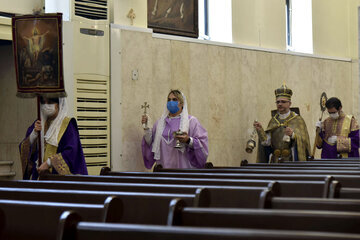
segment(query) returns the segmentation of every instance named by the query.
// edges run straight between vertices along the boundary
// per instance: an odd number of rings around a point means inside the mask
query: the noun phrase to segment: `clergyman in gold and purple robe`
[[[316,135],[316,144],[317,148],[322,149],[321,158],[327,159],[332,158],[340,158],[359,157],[359,126],[354,116],[346,114],[342,111],[342,103],[338,98],[335,97],[328,99],[325,105],[330,116],[322,122],[318,121],[315,125],[320,128],[320,132]]]
[[[264,162],[275,163],[287,161],[306,161],[310,153],[310,144],[309,137],[306,125],[302,117],[290,109],[291,104],[292,90],[288,88],[284,83],[281,87],[275,90],[276,102],[277,110],[270,120],[266,129],[264,130],[260,122],[255,121],[253,125],[258,133],[260,145],[259,143],[257,162]]]

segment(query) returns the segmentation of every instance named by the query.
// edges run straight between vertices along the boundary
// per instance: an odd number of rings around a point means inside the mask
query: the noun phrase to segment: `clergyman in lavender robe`
[[[208,155],[208,137],[207,132],[202,126],[196,117],[188,115],[187,104],[185,96],[178,90],[172,90],[168,96],[167,106],[162,116],[154,125],[152,129],[145,129],[145,133],[142,142],[142,151],[144,163],[146,168],[151,169],[154,163],[162,165],[165,168],[204,168]],[[174,148],[176,144],[176,140],[180,140],[181,148]],[[174,136],[174,132],[176,132],[180,129],[184,134]],[[146,123],[148,119],[145,114],[142,119],[142,124]]]
[[[327,100],[326,105],[327,110],[330,116],[322,122],[317,122],[316,125],[320,130],[316,137],[316,142],[317,148],[322,149],[321,158],[327,159],[332,158],[339,158],[341,154],[341,158],[359,157],[359,126],[355,118],[351,115],[346,115],[342,110],[342,106],[341,101],[337,98],[334,97]]]
[[[20,143],[19,147],[23,173],[23,179],[37,179],[40,171],[49,171],[54,174],[68,175],[71,174],[79,174],[88,175],[87,170],[76,121],[74,118],[70,118],[66,116],[67,108],[65,98],[53,99],[42,99],[41,110],[41,117],[42,121],[38,120],[33,123],[28,129],[24,140]],[[39,157],[38,138],[39,134],[41,137],[41,142],[42,156],[43,160],[41,166],[37,169],[37,162]]]

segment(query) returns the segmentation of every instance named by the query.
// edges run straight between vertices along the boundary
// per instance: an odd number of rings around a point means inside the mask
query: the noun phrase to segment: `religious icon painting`
[[[12,18],[12,23],[13,45],[17,84],[17,96],[22,97],[33,97],[39,95],[44,95],[61,97],[65,95],[63,76],[62,53],[62,13],[55,14],[31,15],[16,16]]]
[[[148,8],[147,10],[148,28],[152,28],[155,33],[160,33],[176,35],[198,38],[198,0],[148,0],[147,3]]]

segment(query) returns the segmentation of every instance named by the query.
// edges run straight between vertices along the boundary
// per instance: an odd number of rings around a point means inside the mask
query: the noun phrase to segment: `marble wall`
[[[117,63],[113,63],[112,67],[122,67],[118,74],[112,74],[112,89],[115,84],[121,84],[118,91],[121,107],[121,130],[122,134],[120,142],[112,142],[112,149],[121,144],[121,158],[113,154],[112,161],[115,170],[144,170],[140,148],[143,131],[140,123],[142,112],[140,107],[146,100],[150,105],[150,116],[154,122],[160,117],[165,107],[167,95],[170,89],[178,88],[184,92],[188,99],[189,105],[189,114],[196,116],[208,131],[209,137],[209,161],[222,166],[238,166],[242,158],[254,162],[256,158],[256,152],[252,154],[245,153],[245,145],[251,131],[252,122],[256,119],[266,125],[270,118],[270,110],[275,108],[274,90],[285,82],[294,92],[292,100],[293,106],[298,107],[308,126],[310,137],[312,144],[315,133],[315,123],[321,114],[319,100],[321,93],[325,91],[329,97],[336,96],[342,100],[344,112],[353,114],[359,119],[359,85],[357,63],[350,60],[337,60],[272,52],[240,48],[232,45],[222,46],[195,41],[167,38],[161,35],[129,30],[117,29],[119,38],[116,43],[122,51]],[[139,69],[139,80],[132,80],[131,74],[132,69]]]
[[[36,118],[36,100],[32,99],[24,99],[16,97],[16,92],[17,92],[13,53],[12,50],[12,45],[10,41],[4,41],[0,40],[0,84],[0,123],[0,161],[14,161],[13,169],[16,173],[15,179],[21,179],[21,167],[19,151],[18,147],[20,142],[25,136],[26,131]]]

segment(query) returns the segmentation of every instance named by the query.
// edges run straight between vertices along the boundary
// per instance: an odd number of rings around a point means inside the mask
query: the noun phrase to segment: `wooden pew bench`
[[[63,212],[67,210],[72,210],[78,212],[82,219],[88,219],[88,221],[109,222],[119,222],[120,216],[122,209],[122,205],[120,200],[109,196],[103,204],[80,204],[70,203],[52,202],[30,201],[0,200],[0,209],[3,214],[4,222],[3,229],[0,234],[0,239],[13,240],[26,240],[30,239],[43,240],[55,240],[60,217]]]
[[[349,171],[355,171],[360,170],[360,169],[359,165],[355,166],[341,166],[343,165],[335,166],[314,166],[308,165],[302,166],[297,165],[289,166],[278,166],[271,165],[267,166],[243,166],[239,168],[244,169],[256,169],[262,170],[260,169],[280,170],[316,170],[336,171],[340,170]],[[238,168],[233,168],[236,169],[240,169]]]
[[[360,212],[360,199],[334,199],[312,198],[292,198],[274,197],[270,199],[266,204],[266,208],[277,209],[294,209],[311,210],[315,210],[342,211]]]
[[[171,193],[185,193],[194,194],[198,188],[202,188],[210,186],[215,187],[227,186],[242,187],[267,187],[274,182],[269,180],[265,181],[238,181],[226,180],[222,182],[210,179],[205,179],[201,180],[195,179],[187,179],[183,182],[177,179],[170,179],[168,183],[165,178],[161,183],[153,183],[152,178],[146,178],[141,181],[134,180],[134,182],[127,181],[123,182],[98,182],[88,181],[84,182],[78,181],[38,181],[34,180],[0,181],[0,187],[30,188],[62,189],[94,190],[111,191],[121,191],[144,192]]]
[[[97,203],[108,196],[115,196],[121,199],[124,205],[124,219],[132,219],[137,215],[148,213],[149,215],[156,214],[155,208],[158,208],[158,214],[166,212],[171,199],[176,198],[183,198],[190,206],[205,207],[231,207],[254,208],[258,208],[262,191],[272,191],[274,195],[278,195],[276,188],[276,181],[273,186],[271,183],[268,187],[242,187],[220,186],[209,186],[206,188],[198,188],[194,194],[178,194],[156,193],[125,192],[105,191],[66,190],[19,188],[8,188],[0,187],[0,199],[33,200],[40,199],[43,201],[55,201],[85,203]],[[158,222],[149,222],[155,224],[162,224]],[[163,201],[159,201],[162,197]],[[152,202],[158,201],[156,204]],[[136,209],[132,206],[137,206]]]
[[[352,188],[344,187],[341,187],[337,188],[334,194],[333,193],[334,198],[349,199],[360,199],[360,188]]]
[[[356,234],[348,234],[328,232],[291,231],[274,230],[244,229],[195,227],[162,226],[127,224],[101,223],[78,221],[79,217],[73,216],[75,213],[66,212],[61,216],[58,235],[58,240],[96,240],[100,239],[113,240],[123,239],[130,240],[170,240],[217,240],[221,239],[232,240],[306,240],[340,240],[359,239],[360,235]]]
[[[272,164],[264,163],[260,163],[248,164],[240,166],[241,168],[254,167],[271,167],[269,168],[276,167],[301,167],[305,168],[310,167],[308,168],[319,167],[326,167],[324,168],[331,167],[340,167],[340,168],[344,167],[348,168],[349,167],[358,168],[360,167],[360,163],[311,163],[313,162],[299,163],[295,162],[293,163],[270,163]],[[213,167],[216,168],[221,168],[219,167]]]
[[[172,200],[170,208],[168,222],[168,226],[220,227],[257,229],[290,230],[317,231],[330,232],[353,233],[360,234],[360,212],[345,212],[323,211],[293,210],[263,209],[209,208],[199,208],[187,207],[183,201],[179,200]]]
[[[113,196],[119,198],[121,201],[123,206],[120,221],[124,223],[157,224],[165,224],[166,222],[168,211],[170,201],[175,198],[180,198],[192,206],[201,206],[209,202],[205,195],[202,193],[202,189],[199,189],[196,194],[177,194],[155,193],[124,192],[104,191],[65,190],[38,189],[10,188],[0,188],[0,199],[6,199],[30,201],[66,202],[69,203],[87,203],[98,204],[103,203],[108,196]]]
[[[315,181],[324,181],[328,175],[319,174],[315,175],[301,174],[280,174],[282,175],[247,173],[222,173],[216,172],[211,173],[205,172],[206,173],[190,172],[157,172],[153,173],[148,173],[149,175],[154,174],[157,178],[161,177],[192,178],[209,178],[214,180],[219,178],[230,179],[236,179],[249,181],[254,180],[292,180]],[[44,175],[40,177],[40,180],[68,181],[82,181],[105,182],[120,182],[120,178],[121,182],[130,181],[134,182],[137,179],[145,180],[141,176],[137,176],[138,172],[122,172],[126,175],[128,173],[130,178],[121,178],[123,176],[108,176],[86,175],[56,175],[54,174]]]
[[[283,180],[306,181],[330,181],[329,178],[330,178],[329,174],[319,175],[283,175],[279,175],[275,176],[271,174],[247,174],[225,173],[206,173],[172,172],[116,172],[107,170],[103,168],[101,173],[104,174],[101,176],[115,176],[124,177],[122,176],[143,177],[149,176],[156,177],[171,177],[184,178],[188,177],[195,178],[221,178],[225,179],[229,178],[234,179],[249,179],[246,181],[257,180],[255,179],[270,180],[276,180],[281,184]],[[338,174],[336,175],[331,175],[333,178],[333,180],[338,180],[343,187],[347,187],[360,188],[360,176],[352,175],[344,175]]]
[[[200,187],[204,187],[213,185],[234,186],[267,186],[271,181],[270,179],[266,180],[255,180],[257,179],[250,180],[242,179],[198,178],[200,177],[194,178],[191,173],[187,178],[185,173],[180,177],[162,177],[156,173],[150,174],[133,173],[133,176],[110,176],[109,175],[103,176],[49,176],[43,179],[49,179],[61,181],[94,181],[130,183],[130,182],[137,183],[160,184],[182,184],[180,185],[189,184]],[[280,190],[279,191],[280,196],[289,197],[328,197],[330,185],[332,184],[332,178],[328,177],[322,176],[323,181],[281,180],[278,181]],[[209,178],[209,175],[205,176]],[[6,181],[4,184],[6,186]]]
[[[320,174],[327,175],[360,175],[360,168],[357,170],[301,170],[295,170],[291,168],[278,170],[276,169],[244,169],[239,167],[240,168],[222,168],[216,169],[218,168],[206,169],[166,169],[162,168],[157,171],[164,172],[173,172],[196,173],[235,173],[242,174],[240,173],[252,174],[250,173],[257,174],[271,174],[275,175],[288,174],[296,174],[307,175],[305,174],[314,175]]]
[[[317,198],[281,197],[274,196],[271,191],[264,191],[261,196],[260,201],[260,206],[269,209],[282,209],[305,210],[314,210],[316,211],[320,210],[335,211],[349,211],[360,212],[360,199],[348,199],[326,198]]]

